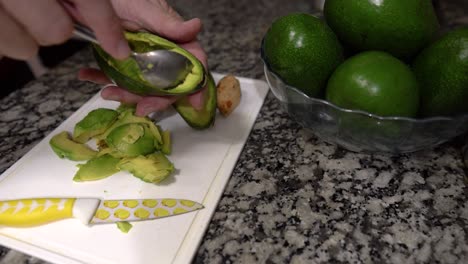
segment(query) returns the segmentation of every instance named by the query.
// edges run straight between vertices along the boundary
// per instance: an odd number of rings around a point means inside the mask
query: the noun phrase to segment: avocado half
[[[206,89],[203,95],[204,104],[202,109],[198,110],[194,109],[189,102],[187,97],[183,97],[175,102],[173,106],[179,114],[186,122],[190,126],[195,129],[203,130],[210,127],[214,124],[216,115],[217,103],[217,96],[216,85],[214,79],[210,73],[208,76],[208,81]]]
[[[202,63],[194,56],[189,52],[176,44],[163,38],[153,34],[144,32],[125,32],[125,36],[132,50],[136,52],[145,52],[164,49],[179,53],[189,59],[192,64],[191,70],[183,81],[175,86],[163,89],[154,86],[145,80],[138,65],[134,59],[130,58],[123,60],[118,60],[114,58],[97,45],[93,45],[93,52],[98,65],[101,70],[120,87],[124,88],[135,94],[144,95],[153,95],[157,96],[172,95],[183,95],[193,93],[205,86],[206,82],[206,72]]]
[[[179,114],[186,122],[190,126],[195,129],[205,129],[213,125],[215,119],[217,103],[216,90],[216,84],[210,72],[206,71],[202,63],[194,56],[189,52],[175,44],[163,38],[149,33],[141,32],[136,33],[126,32],[126,37],[133,50],[142,52],[159,49],[167,49],[181,54],[187,57],[193,64],[192,70],[187,76],[184,81],[175,87],[168,89],[161,89],[152,86],[145,81],[136,62],[131,59],[120,61],[112,57],[98,46],[94,46],[93,51],[97,62],[102,71],[118,85],[136,94],[145,95],[164,96],[185,95],[193,93],[206,86],[208,88],[204,92],[204,105],[202,109],[198,110],[194,109],[190,104],[187,98],[183,96],[172,105]]]

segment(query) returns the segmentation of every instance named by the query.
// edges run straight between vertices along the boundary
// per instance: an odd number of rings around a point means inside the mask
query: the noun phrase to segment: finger
[[[0,53],[11,58],[25,60],[30,58],[34,56],[38,52],[38,48],[37,44],[33,38],[26,32],[22,26],[15,22],[13,18],[4,10],[0,6]]]
[[[145,97],[143,98],[138,102],[135,114],[138,116],[146,116],[154,112],[161,111],[166,109],[173,103],[177,100],[177,97],[158,97],[155,96],[151,97]]]
[[[131,93],[126,90],[116,86],[108,86],[101,91],[101,97],[106,100],[118,101],[119,102],[131,104],[135,104],[139,102],[142,98],[141,96]]]
[[[43,45],[49,45],[60,44],[71,38],[73,31],[73,27],[71,19],[61,5],[55,0],[37,0],[33,1],[27,0],[3,0],[2,2],[5,10],[21,24],[35,39],[38,44]]]
[[[204,87],[204,88],[197,92],[189,95],[188,96],[187,98],[191,106],[192,105],[195,109],[196,110],[202,110],[204,105],[204,96],[206,89],[206,87]]]
[[[69,15],[72,16],[73,20],[78,22],[81,24],[86,24],[86,23],[83,17],[79,11],[77,9],[74,3],[69,0],[59,0],[62,5]]]
[[[152,1],[145,1],[142,8],[140,9],[138,13],[132,14],[131,20],[136,21],[140,21],[142,25],[141,26],[146,29],[171,40],[175,42],[188,42],[193,40],[201,30],[202,24],[200,19],[196,18],[186,21],[183,20],[180,15],[176,13],[173,9],[168,6],[160,6],[150,2]]]
[[[141,30],[141,26],[137,23],[136,22],[122,19],[122,26],[126,29],[132,31],[136,31]]]
[[[103,85],[108,84],[113,82],[101,71],[97,69],[88,68],[84,68],[79,71],[78,75],[78,79],[84,81],[89,81],[94,83]]]
[[[174,18],[165,15],[166,18],[157,16],[149,17],[146,23],[145,28],[173,41],[182,43],[184,42],[188,42],[196,38],[196,37],[201,30],[202,26],[201,20],[197,18],[192,19],[187,21],[180,21]]]
[[[120,19],[117,17],[111,4],[108,0],[75,0],[74,2],[76,8],[86,23],[94,32],[103,49],[110,53],[113,56],[119,59],[124,59],[130,55],[130,49],[126,40],[124,37]]]

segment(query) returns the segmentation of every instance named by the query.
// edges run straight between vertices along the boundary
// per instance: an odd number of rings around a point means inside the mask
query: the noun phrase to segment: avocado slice
[[[136,177],[146,182],[153,183],[158,183],[167,178],[174,170],[174,166],[167,158],[163,153],[158,152],[145,156],[140,156],[133,158],[125,158],[120,161],[117,166],[118,169],[130,172]]]
[[[166,130],[164,130],[158,125],[156,125],[162,137],[162,141],[161,152],[164,154],[169,155],[171,152],[171,136],[170,131]]]
[[[135,157],[141,155],[146,155],[151,153],[155,151],[159,143],[152,133],[149,127],[146,123],[128,123],[117,127],[110,132],[107,136],[105,140],[107,146],[123,156],[128,157]]]
[[[52,137],[49,143],[53,151],[61,158],[65,158],[74,161],[81,161],[88,160],[96,156],[97,152],[93,150],[86,145],[81,143],[78,143],[70,139],[68,131],[64,131]]]
[[[127,233],[132,229],[133,225],[127,221],[121,221],[123,222],[118,222],[116,223],[119,230],[124,233]]]
[[[146,124],[149,132],[153,136],[155,140],[154,142],[156,150],[160,149],[163,142],[162,136],[160,132],[155,123],[151,121],[148,117],[140,117],[134,115],[134,108],[130,107],[125,107],[120,110],[121,112],[116,121],[103,133],[95,137],[99,141],[105,141],[108,136],[112,131],[118,127],[126,124],[137,123]]]
[[[176,101],[173,106],[176,110],[182,117],[192,128],[199,129],[205,129],[213,125],[215,120],[217,103],[217,98],[216,85],[214,80],[211,74],[209,73],[207,87],[205,92],[204,90],[204,100],[205,104],[201,110],[197,110],[191,106],[186,96]]]
[[[89,160],[84,164],[78,164],[79,169],[75,175],[73,180],[77,182],[92,181],[103,179],[108,177],[118,172],[119,170],[117,166],[121,159],[114,157],[109,154],[105,154],[100,156],[95,157]]]
[[[112,57],[96,44],[93,50],[96,61],[101,70],[119,86],[127,89],[135,94],[146,95],[181,95],[193,93],[204,86],[206,81],[206,75],[204,66],[196,57],[186,50],[174,43],[156,35],[144,32],[125,32],[125,36],[134,52],[144,52],[163,49],[179,53],[189,59],[192,64],[191,70],[183,81],[175,86],[163,89],[152,85],[144,79],[141,70],[136,62],[133,58],[128,58],[124,60],[118,60]]]
[[[73,135],[73,139],[77,142],[81,143],[85,143],[95,136],[103,133],[117,118],[119,114],[117,111],[110,109],[103,108],[99,108],[91,111],[80,121],[75,125]]]
[[[161,152],[167,155],[169,155],[171,152],[171,139],[170,132],[167,130],[166,130],[162,132],[163,144],[161,148]]]

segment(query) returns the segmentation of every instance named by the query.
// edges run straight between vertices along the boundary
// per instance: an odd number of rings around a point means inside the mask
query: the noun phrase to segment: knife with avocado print
[[[0,201],[0,226],[21,227],[30,227],[47,224],[52,222],[70,218],[77,218],[87,225],[139,221],[150,220],[178,215],[195,211],[203,208],[202,204],[190,200],[178,199],[143,199],[121,200],[103,200],[95,198],[38,198],[36,199],[25,199]]]

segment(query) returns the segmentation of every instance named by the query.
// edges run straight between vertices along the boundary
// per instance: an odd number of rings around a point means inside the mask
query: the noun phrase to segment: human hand
[[[201,29],[201,21],[197,18],[185,22],[182,17],[178,14],[163,0],[136,0],[132,1],[122,0],[113,0],[112,3],[118,15],[122,19],[122,24],[126,29],[134,31],[145,29],[168,39],[178,44],[190,52],[200,60],[207,69],[207,57],[203,49],[196,38]],[[79,74],[79,79],[93,82],[107,86],[102,90],[101,95],[104,99],[117,101],[127,103],[136,104],[136,115],[145,116],[153,112],[164,110],[179,98],[175,96],[167,96],[163,97],[153,96],[142,96],[130,93],[129,91],[111,84],[111,82],[101,71],[94,69],[82,69]],[[203,95],[205,88],[197,92],[188,96],[188,100],[195,109],[200,109],[203,105]]]
[[[98,40],[101,44],[103,48],[113,56],[122,59],[128,57],[130,50],[128,44],[123,35],[123,28],[110,0],[69,0],[65,1],[49,0],[0,0],[0,56],[2,55],[17,59],[28,59],[36,55],[40,46],[46,46],[60,44],[66,41],[72,36],[73,30],[73,21],[77,18],[72,14],[80,14],[79,21],[86,25],[94,31]]]

